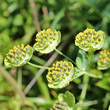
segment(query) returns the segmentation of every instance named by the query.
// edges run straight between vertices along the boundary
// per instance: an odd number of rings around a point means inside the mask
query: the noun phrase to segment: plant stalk
[[[82,110],[82,105],[85,98],[86,97],[87,89],[89,81],[89,76],[85,74],[83,77],[83,88],[81,92],[79,103],[79,107],[78,110]],[[93,64],[93,62],[94,52],[88,52],[88,56],[89,62],[88,69],[91,69]]]
[[[17,92],[19,94],[22,104],[25,104],[26,101],[25,96],[21,89],[13,77],[12,78],[10,74],[9,76],[9,74],[1,65],[0,67],[0,75],[1,73],[6,80],[7,78],[7,80],[13,87]]]
[[[89,80],[89,76],[88,75],[84,75],[83,78],[83,88],[81,93],[80,98],[79,104],[82,105],[84,100],[86,96],[88,84]]]
[[[74,62],[74,61],[64,54],[57,49],[55,48],[54,50],[59,53],[59,54],[63,56],[69,60],[75,65],[77,64]]]
[[[46,69],[51,69],[51,67],[47,67],[34,64],[33,64],[29,62],[28,63],[28,64],[34,67]]]

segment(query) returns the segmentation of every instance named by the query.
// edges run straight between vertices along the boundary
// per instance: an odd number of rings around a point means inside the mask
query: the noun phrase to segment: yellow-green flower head
[[[101,53],[98,55],[98,58],[97,61],[98,59],[97,64],[98,66],[96,67],[100,70],[104,70],[110,68],[110,49],[106,49],[99,52]]]
[[[33,51],[32,47],[28,45],[24,47],[24,46],[23,44],[16,46],[14,46],[12,50],[11,48],[6,56],[5,61],[4,59],[4,64],[8,67],[13,68],[22,66],[28,62],[31,58],[33,53]]]
[[[78,47],[82,49],[85,51],[93,51],[101,49],[104,43],[104,41],[105,35],[103,31],[99,30],[100,31],[94,31],[96,30],[92,29],[87,28],[84,32],[79,32],[81,33],[77,34],[76,38],[75,43],[76,46],[80,46]]]
[[[53,105],[53,107],[49,109],[52,110],[69,110],[68,104],[66,102],[62,101],[56,101]]]
[[[37,33],[36,37],[35,41],[36,39],[36,43],[34,44],[35,50],[40,52],[41,53],[45,53],[45,54],[49,53],[55,49],[58,44],[59,44],[61,39],[61,35],[60,31],[56,31],[55,29],[46,29],[48,30],[39,31],[41,32]]]
[[[48,86],[51,88],[57,89],[58,88],[62,88],[68,85],[70,81],[72,81],[73,78],[75,74],[75,70],[71,62],[65,61],[57,61],[56,63],[52,65],[52,68],[48,70],[48,73],[46,77],[47,77],[48,82]]]

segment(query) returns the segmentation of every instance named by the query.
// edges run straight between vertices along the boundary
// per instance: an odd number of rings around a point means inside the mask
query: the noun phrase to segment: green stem
[[[72,62],[72,63],[76,65],[76,63],[74,61],[64,54],[57,49],[55,48],[54,50],[59,53],[59,54],[63,56]]]
[[[85,74],[83,77],[83,87],[80,97],[79,105],[80,105],[78,109],[78,110],[82,110],[82,107],[81,107],[86,96],[88,84],[89,80],[89,76]],[[95,52],[88,52],[88,56],[89,62],[88,69],[92,68],[93,61],[94,53]]]
[[[83,88],[81,92],[79,104],[80,104],[81,107],[86,96],[87,89],[89,80],[89,76],[85,75],[83,77]],[[80,110],[81,110],[81,108],[77,109]]]
[[[18,70],[18,82],[20,89],[22,86],[22,69],[20,67]]]
[[[107,110],[107,107],[110,101],[110,97],[109,99],[110,95],[110,92],[107,92],[104,99],[103,110]]]
[[[7,80],[13,87],[17,92],[19,95],[23,105],[24,104],[25,104],[26,101],[25,96],[22,91],[21,89],[13,77],[11,77],[7,71],[1,66],[0,67],[0,74],[2,74],[3,75],[6,80],[7,78]]]
[[[89,65],[88,66],[89,68],[88,69],[92,68],[93,67],[93,63],[94,51],[90,52],[88,52]]]
[[[85,75],[84,74],[83,81],[83,87],[80,98],[82,100],[80,100],[82,103],[85,98],[87,90],[89,80],[89,76]]]
[[[34,67],[47,69],[51,69],[51,67],[47,67],[34,64],[33,64],[29,62],[28,63],[28,64]]]

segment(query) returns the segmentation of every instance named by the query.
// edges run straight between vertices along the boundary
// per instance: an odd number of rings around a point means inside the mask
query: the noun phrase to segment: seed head
[[[66,102],[57,100],[53,105],[51,109],[50,107],[50,110],[69,110],[68,105]]]
[[[103,31],[99,30],[101,31],[95,31],[94,29],[90,29],[88,28],[83,32],[79,32],[81,33],[77,34],[76,38],[75,43],[76,46],[80,46],[78,47],[82,49],[85,51],[89,51],[100,50],[98,49],[102,48],[103,44],[104,44],[104,40],[105,36]]]
[[[28,45],[24,47],[24,46],[23,44],[16,46],[14,46],[12,50],[11,48],[6,56],[5,60],[4,61],[5,65],[11,68],[13,68],[21,66],[25,64],[29,61],[32,56],[33,52],[32,47]]]
[[[52,88],[62,88],[69,84],[69,83],[72,79],[74,76],[74,68],[71,62],[63,61],[57,61],[54,65],[53,63],[51,69],[48,70],[48,72],[47,76],[46,76],[49,83],[48,84],[49,87]],[[50,80],[51,77],[52,80]]]
[[[37,32],[36,39],[35,38],[36,42],[34,45],[34,46],[37,52],[38,51],[41,53],[49,53],[54,50],[59,43],[60,43],[61,35],[60,31],[56,31],[55,29],[49,29],[41,31],[38,33]]]
[[[97,63],[98,67],[96,67],[100,70],[108,69],[110,66],[110,49],[106,49],[101,51],[100,52],[98,56],[98,58],[97,61],[98,59]]]

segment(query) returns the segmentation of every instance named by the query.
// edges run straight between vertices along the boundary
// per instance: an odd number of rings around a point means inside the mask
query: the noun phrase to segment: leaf
[[[79,50],[78,56],[77,56],[76,60],[76,64],[78,68],[82,70],[86,70],[86,69],[88,65],[88,59],[86,54],[83,50]]]
[[[70,107],[72,107],[75,103],[75,99],[73,95],[73,94],[68,91],[66,91],[64,97],[64,101],[67,102]],[[68,101],[68,99],[69,99],[69,100]]]
[[[83,67],[82,59],[79,57],[76,58],[76,63],[78,68],[82,69]]]
[[[15,11],[18,7],[18,3],[16,2],[12,3],[8,8],[8,11],[11,13]]]
[[[94,69],[90,70],[87,72],[86,73],[88,76],[96,78],[102,78],[102,72],[98,70]]]
[[[66,8],[62,8],[58,13],[55,18],[53,22],[52,23],[51,28],[56,28],[56,26],[57,26],[59,21],[63,18],[65,14],[64,15],[65,11]]]
[[[61,93],[60,95],[59,93],[58,99],[67,103],[69,107],[73,107],[75,104],[75,98],[73,94],[71,92],[67,91],[66,90],[65,94]]]
[[[110,89],[110,74],[109,73],[105,73],[103,76],[103,79],[102,79],[96,83],[96,87],[97,86],[104,89],[109,91]]]
[[[19,14],[18,13],[15,17],[13,22],[14,26],[22,26],[24,22],[23,20],[23,16]]]

